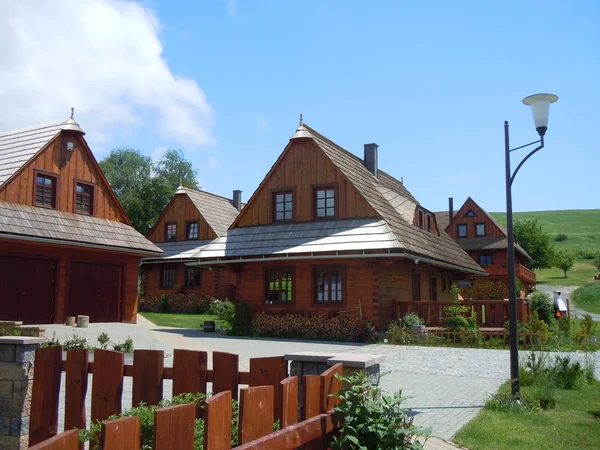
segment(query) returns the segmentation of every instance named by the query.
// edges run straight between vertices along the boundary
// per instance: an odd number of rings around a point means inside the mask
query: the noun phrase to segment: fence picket
[[[29,430],[29,445],[31,446],[39,443],[57,434],[60,385],[61,381],[62,347],[58,347],[38,348],[35,353],[35,372],[44,374],[41,376],[34,376],[32,391],[32,395]]]
[[[88,371],[89,351],[86,349],[75,349],[67,351],[67,358],[65,368],[66,375],[65,386],[65,421],[64,430],[70,430],[75,428],[80,429],[86,429],[86,414],[85,403],[88,384]],[[83,443],[78,447],[83,450]]]
[[[288,377],[281,381],[282,399],[282,404],[283,412],[281,422],[281,427],[284,428],[297,423],[298,421],[298,377]]]
[[[242,388],[240,398],[239,439],[240,444],[246,443],[264,436],[273,432],[274,410],[274,386],[261,386],[257,387]]]
[[[140,418],[136,416],[130,416],[102,423],[100,442],[100,450],[140,450]]]
[[[204,450],[230,450],[231,446],[231,442],[232,398],[231,391],[225,391],[212,396],[206,401],[205,422]]]
[[[124,354],[116,351],[96,349],[94,357],[92,385],[91,418],[91,422],[106,420],[111,415],[121,413],[122,409],[123,376],[124,372]]]
[[[329,396],[332,394],[337,394],[341,387],[341,381],[337,379],[336,375],[343,376],[343,365],[339,363],[333,366],[319,376],[322,380],[321,385],[322,392],[321,407],[320,413],[324,413],[330,411],[335,406],[339,404],[339,399]]]
[[[282,421],[283,412],[282,395],[282,387],[280,382],[288,376],[287,369],[287,363],[282,355],[281,357],[274,357],[254,358],[250,359],[250,376],[249,387],[264,386],[273,386],[274,390],[274,408],[275,420]]]
[[[212,355],[213,359],[213,378],[212,393],[218,393],[226,391],[231,391],[233,399],[238,400],[238,377],[239,357],[238,355],[224,352],[218,352],[214,351]]]
[[[79,447],[79,435],[77,430],[70,430],[59,434],[38,444],[29,447],[29,450],[77,450]]]
[[[191,404],[179,405],[155,410],[155,435],[154,450],[194,450],[195,424],[195,405]]]
[[[305,420],[321,413],[321,388],[322,380],[320,376],[316,375],[306,375],[303,377],[304,395],[304,403],[302,419]]]
[[[151,405],[156,405],[163,398],[163,380],[164,358],[164,351],[160,350],[134,350],[133,371],[132,405],[137,406],[142,402]]]
[[[207,390],[207,352],[202,351],[186,350],[174,349],[172,395],[174,396],[186,393],[199,393],[206,394]],[[196,409],[196,418],[203,418],[204,410],[202,406],[198,405]]]

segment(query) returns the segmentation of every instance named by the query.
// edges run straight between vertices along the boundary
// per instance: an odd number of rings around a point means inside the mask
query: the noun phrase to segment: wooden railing
[[[522,265],[517,263],[515,266],[515,274],[520,280],[526,284],[533,285],[536,283],[536,277],[535,273],[526,267]],[[485,271],[490,275],[494,277],[502,277],[507,278],[508,274],[508,266],[505,264],[494,264],[492,265],[484,266]]]
[[[510,334],[506,331],[479,330],[475,331],[455,331],[435,329],[428,329],[423,331],[403,330],[393,330],[391,338],[391,344],[410,345],[455,346],[479,347],[488,348],[502,348],[510,346]],[[532,348],[545,342],[546,336],[542,333],[535,333],[527,332],[525,333],[518,333],[519,346],[523,348]]]
[[[502,328],[509,317],[508,304],[508,300],[477,300],[465,299],[461,302],[476,313],[478,325],[481,327]],[[418,301],[414,302],[397,302],[397,318],[401,318],[408,313],[415,313],[425,321],[425,325],[429,327],[444,327],[443,317],[445,308],[452,305],[453,301]],[[519,321],[527,324],[529,316],[529,308],[528,301],[524,299],[517,299],[517,316]]]
[[[343,373],[343,365],[337,364],[320,375],[303,377],[305,413],[304,421],[298,423],[298,377],[285,378],[276,386],[262,386],[242,388],[240,392],[238,435],[239,445],[234,449],[239,450],[259,449],[264,450],[291,450],[310,443],[310,448],[326,448],[331,434],[341,427],[344,418],[332,410],[339,401],[331,396],[340,389],[341,383],[336,376]],[[155,410],[154,450],[192,450],[194,446],[194,427],[197,413],[195,405],[181,405]],[[231,449],[232,405],[233,391],[229,390],[211,396],[206,402],[204,416],[204,450],[227,450]],[[126,417],[120,419],[102,422],[100,450],[140,450],[140,421],[138,417]],[[35,450],[79,450],[80,445],[76,430],[69,430],[30,447]],[[273,433],[273,424],[276,417],[275,404],[282,404],[281,429]]]

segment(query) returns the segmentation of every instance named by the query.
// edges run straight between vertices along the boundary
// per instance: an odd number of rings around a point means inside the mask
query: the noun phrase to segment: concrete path
[[[553,299],[553,291],[556,290],[561,291],[563,299],[571,299],[571,295],[578,286],[551,286],[541,284],[543,285],[537,285],[537,289],[546,293]],[[600,322],[600,314],[596,314],[577,308],[571,300],[570,305],[570,309],[572,316],[576,317],[583,318],[583,316],[588,314],[591,315],[594,321]]]

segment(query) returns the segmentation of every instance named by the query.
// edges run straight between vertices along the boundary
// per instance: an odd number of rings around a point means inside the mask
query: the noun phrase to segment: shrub
[[[418,326],[423,325],[425,321],[421,318],[415,313],[407,313],[402,319],[402,324],[403,328],[411,330],[413,326]]]
[[[579,248],[574,251],[574,253],[577,259],[584,260],[592,260],[599,256],[597,251],[587,248]]]
[[[568,335],[571,331],[572,327],[572,321],[570,316],[564,316],[557,320],[558,328],[559,331]]]
[[[131,338],[127,338],[124,343],[121,343],[113,344],[113,350],[125,353],[133,353],[134,349],[133,341]]]
[[[507,283],[502,280],[474,279],[470,287],[460,289],[460,293],[463,298],[469,298],[479,300],[496,300],[503,299],[508,297],[508,290]]]
[[[160,303],[160,312],[163,313],[171,313],[171,306],[170,306],[168,297],[165,293],[161,296]]]
[[[414,439],[420,435],[424,435],[424,431],[413,425],[413,417],[402,407],[403,400],[400,392],[390,397],[383,395],[381,388],[375,384],[371,383],[362,371],[346,377],[338,377],[342,382],[343,387],[334,397],[340,399],[340,404],[335,407],[335,411],[343,414],[345,421],[340,430],[340,436],[334,436],[331,445],[331,450],[344,450],[367,449],[371,450],[406,449],[423,449],[422,444]]]
[[[224,321],[230,325],[232,325],[234,321],[235,313],[235,306],[232,302],[225,300],[227,301],[214,300],[210,305],[208,313],[212,315],[218,315],[219,319]]]
[[[550,326],[554,324],[554,308],[553,301],[547,293],[540,291],[536,291],[531,294],[529,301],[532,313],[536,311],[540,319]]]
[[[568,235],[564,233],[560,233],[556,235],[554,239],[555,242],[563,242],[568,240]]]
[[[328,317],[327,315],[293,314],[278,315],[261,312],[253,316],[251,332],[255,336],[298,339],[346,341],[355,342],[367,342],[375,339],[375,329],[369,322],[358,316],[338,317]]]
[[[586,314],[579,324],[579,329],[575,335],[575,339],[578,344],[590,339],[593,335],[594,336],[597,325],[593,320],[592,315]]]
[[[88,349],[90,346],[87,338],[73,334],[72,338],[65,340],[62,345],[64,351],[76,349]]]
[[[212,301],[214,300],[211,296],[203,294],[185,294],[182,293],[178,294],[166,295],[149,297],[140,295],[139,306],[139,312],[161,312],[161,300],[166,296],[172,313],[191,314],[206,314]]]
[[[452,331],[475,330],[478,328],[476,314],[473,310],[461,303],[460,301],[456,300],[452,305],[444,308],[443,311],[444,315],[442,320],[447,328]],[[469,312],[471,313],[468,317],[464,316]]]
[[[584,370],[578,361],[572,362],[569,357],[556,356],[554,365],[550,370],[551,378],[553,382],[558,388],[570,390],[580,386],[585,380]]]
[[[107,349],[110,339],[107,333],[104,332],[99,335],[98,334],[97,340],[99,343],[102,349]]]
[[[597,254],[593,260],[592,263],[594,267],[596,267],[597,270],[600,271],[600,254]]]
[[[529,316],[528,329],[529,332],[539,334],[541,335],[543,341],[545,341],[551,336],[551,332],[549,330],[548,324],[539,318],[537,311],[532,311],[531,315]]]
[[[235,302],[234,317],[231,330],[230,330],[229,334],[239,336],[245,336],[250,335],[251,331],[252,320],[252,316],[250,306],[245,302]]]

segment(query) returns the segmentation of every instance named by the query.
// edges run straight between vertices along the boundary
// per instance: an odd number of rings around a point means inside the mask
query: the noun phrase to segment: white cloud
[[[216,169],[218,166],[218,161],[216,157],[211,155],[209,158],[208,164],[211,169]]]
[[[204,93],[194,80],[172,73],[162,55],[163,48],[159,40],[161,25],[153,13],[136,3],[122,0],[79,0],[43,1],[24,0],[15,2],[0,2],[0,131],[69,117],[69,107],[75,106],[75,117],[87,134],[88,141],[101,142],[117,134],[128,134],[132,128],[143,126],[156,129],[159,134],[188,147],[212,144],[211,132],[214,115]]]
[[[465,181],[471,178],[472,178],[472,174],[468,171],[462,171],[451,176],[450,179],[452,181]]]
[[[161,146],[157,146],[152,154],[151,153],[151,158],[153,162],[157,162],[162,158],[165,153],[167,149],[167,147]]]
[[[269,126],[269,121],[263,115],[259,114],[257,117],[257,127],[259,131],[264,131],[268,130]]]
[[[231,16],[235,16],[237,13],[237,9],[236,0],[222,0],[227,6],[227,10],[229,15]]]

